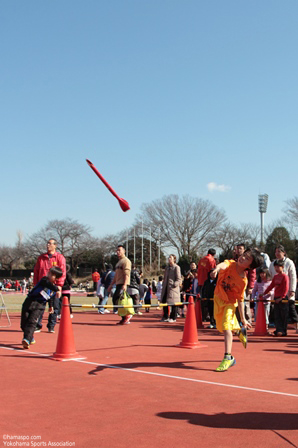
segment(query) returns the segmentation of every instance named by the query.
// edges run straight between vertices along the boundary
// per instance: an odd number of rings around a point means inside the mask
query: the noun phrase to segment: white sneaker
[[[105,309],[104,312],[106,314],[110,313],[111,312],[107,309]]]
[[[140,315],[144,314],[143,313],[139,311],[135,314]]]
[[[74,314],[70,314],[70,317],[72,320],[74,316],[72,315]]]
[[[169,323],[173,323],[177,321],[173,319],[169,319],[168,321]]]

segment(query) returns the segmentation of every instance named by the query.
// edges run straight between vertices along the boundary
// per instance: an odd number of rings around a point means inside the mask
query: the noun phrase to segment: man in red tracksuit
[[[208,273],[216,267],[216,261],[214,257],[216,253],[215,249],[209,249],[207,256],[204,257],[199,260],[198,265],[197,273],[198,285],[198,292],[200,295],[203,286],[208,277]]]
[[[56,252],[57,245],[57,241],[52,238],[47,242],[47,252],[39,256],[36,264],[34,268],[34,281],[33,279],[34,286],[45,276],[46,276],[50,268],[54,266],[61,268],[62,272],[62,277],[56,280],[56,286],[58,287],[58,291],[56,294],[54,302],[54,314],[49,314],[47,327],[49,333],[54,333],[54,328],[56,324],[57,317],[59,308],[58,305],[59,299],[61,296],[62,287],[64,283],[66,276],[66,262],[64,256],[60,253]],[[43,312],[37,323],[36,332],[41,332],[42,324]]]

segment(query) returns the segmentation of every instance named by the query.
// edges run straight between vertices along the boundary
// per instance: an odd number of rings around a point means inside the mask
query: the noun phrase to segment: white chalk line
[[[278,395],[291,397],[298,398],[298,395],[296,394],[287,393],[274,391],[263,389],[254,388],[243,386],[239,386],[231,384],[226,384],[222,383],[203,380],[172,375],[158,373],[141,370],[126,368],[120,366],[116,366],[108,364],[104,364],[93,362],[77,359],[71,359],[67,361],[70,361],[95,366],[125,371],[142,374],[150,375],[172,379],[197,383],[226,387],[256,392],[262,393],[266,393],[274,395]],[[38,353],[39,352],[26,351],[25,354],[32,354],[45,357],[50,357],[53,355]],[[24,353],[24,350],[8,347],[0,346],[3,349],[16,351]]]

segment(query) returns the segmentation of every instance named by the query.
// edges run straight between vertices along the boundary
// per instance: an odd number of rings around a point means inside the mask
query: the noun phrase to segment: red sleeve
[[[61,254],[58,255],[57,261],[58,267],[60,267],[63,273],[61,278],[60,278],[56,280],[56,285],[62,287],[65,281],[66,275],[66,262],[65,257]]]
[[[282,293],[282,296],[283,298],[286,297],[287,294],[289,289],[289,279],[288,275],[285,275],[284,278]]]
[[[267,287],[263,294],[264,295],[265,295],[272,290],[275,286],[275,282],[274,277],[273,278],[270,285]]]
[[[214,258],[210,263],[210,267],[209,271],[215,269],[216,267],[216,261]]]
[[[254,269],[249,269],[248,272],[248,284],[247,288],[249,289],[253,289],[255,283],[256,277],[256,270]]]
[[[34,267],[34,273],[33,282],[34,286],[39,282],[40,278],[39,279],[40,263],[40,257],[38,257],[37,261]]]

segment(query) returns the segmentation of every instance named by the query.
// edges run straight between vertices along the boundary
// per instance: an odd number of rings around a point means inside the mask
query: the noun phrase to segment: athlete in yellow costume
[[[218,279],[214,294],[214,317],[216,321],[216,326],[219,331],[224,333],[225,349],[224,359],[216,370],[220,372],[225,371],[236,363],[235,358],[231,355],[233,338],[233,330],[238,335],[245,348],[247,342],[246,329],[251,327],[250,323],[245,319],[244,310],[244,294],[247,284],[246,269],[255,269],[263,264],[263,259],[259,251],[255,249],[247,249],[242,256],[239,257],[237,261],[231,260],[226,260],[218,265],[210,274],[211,278],[215,278],[218,274]],[[240,317],[243,325],[241,330],[235,314],[237,306],[239,307]]]

